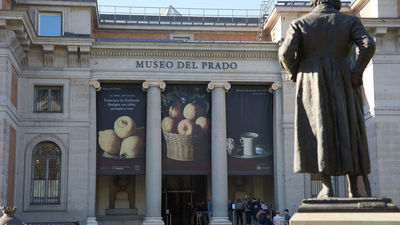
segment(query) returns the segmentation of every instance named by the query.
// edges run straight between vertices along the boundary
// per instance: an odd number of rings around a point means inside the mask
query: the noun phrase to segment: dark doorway
[[[166,225],[196,225],[195,216],[194,210],[189,211],[190,207],[187,206],[189,202],[192,206],[201,201],[207,201],[207,176],[197,175],[198,176],[182,175],[172,175],[174,176],[165,175],[163,178],[163,192],[162,201],[163,211],[162,213],[164,221]]]

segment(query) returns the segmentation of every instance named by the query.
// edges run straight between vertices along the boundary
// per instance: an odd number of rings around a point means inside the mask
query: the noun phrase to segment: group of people
[[[192,219],[194,219],[194,224],[201,225],[205,225],[209,224],[211,217],[212,208],[212,204],[210,199],[209,198],[207,202],[203,200],[196,203],[192,205],[191,202],[188,202],[186,207],[186,211],[187,225],[191,225]]]
[[[287,209],[284,210],[285,217],[281,217],[279,211],[271,210],[269,208],[265,202],[255,198],[250,198],[247,194],[243,202],[241,199],[237,199],[235,203],[229,201],[228,206],[228,214],[229,218],[233,223],[233,215],[236,221],[236,225],[243,225],[243,219],[245,219],[247,225],[288,225],[290,219],[289,210]]]
[[[270,210],[265,202],[255,198],[251,198],[246,194],[244,201],[238,198],[234,204],[229,199],[228,206],[228,215],[231,222],[235,219],[237,225],[289,225],[290,216],[288,208],[284,210],[284,217],[280,216],[280,211]],[[205,225],[209,224],[211,218],[212,208],[212,203],[210,199],[207,201],[200,201],[193,205],[188,201],[185,212],[186,211],[187,224],[191,225],[193,220],[195,225]],[[247,221],[243,224],[243,220]]]

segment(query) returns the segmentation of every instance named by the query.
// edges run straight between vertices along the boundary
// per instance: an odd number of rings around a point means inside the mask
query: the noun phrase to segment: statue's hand
[[[362,84],[362,74],[356,73],[352,73],[351,79],[352,85],[355,88],[357,88],[361,86]]]

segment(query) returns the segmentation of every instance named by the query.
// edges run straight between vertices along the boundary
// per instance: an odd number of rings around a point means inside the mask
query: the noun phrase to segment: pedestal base
[[[208,224],[213,225],[232,225],[232,222],[228,220],[230,219],[227,217],[212,217],[210,223]]]
[[[298,212],[400,212],[396,205],[392,203],[391,199],[385,198],[373,198],[335,198],[317,199],[313,198],[309,199],[304,199],[301,206],[299,207]]]
[[[361,213],[363,212],[355,213],[347,213],[342,212],[338,213],[295,213],[290,220],[290,225],[352,225],[396,225],[400,224],[400,213]]]
[[[396,225],[400,224],[400,213],[398,208],[392,203],[390,199],[384,198],[328,198],[326,199],[305,199],[300,207],[290,220],[290,225],[371,225]]]
[[[145,217],[143,223],[143,225],[164,225],[164,223],[162,219],[162,217]]]

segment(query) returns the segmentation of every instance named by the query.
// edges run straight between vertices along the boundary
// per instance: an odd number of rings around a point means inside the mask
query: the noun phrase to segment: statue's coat
[[[360,87],[362,83],[362,74],[373,55],[375,50],[375,44],[358,18],[341,13],[329,4],[320,4],[314,8],[312,12],[292,22],[288,30],[286,38],[279,50],[279,59],[282,65],[288,72],[290,79],[297,82],[296,86],[295,129],[294,171],[300,173],[320,173],[328,175],[363,174],[370,172],[370,162],[364,120],[363,105]],[[352,68],[347,58],[354,43],[359,49],[358,58]]]

